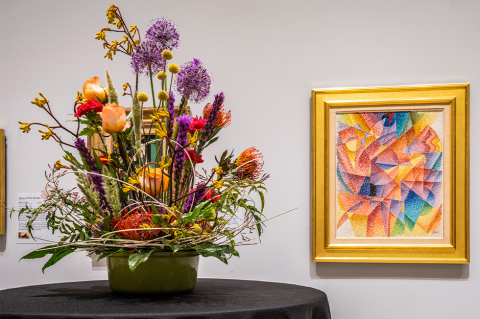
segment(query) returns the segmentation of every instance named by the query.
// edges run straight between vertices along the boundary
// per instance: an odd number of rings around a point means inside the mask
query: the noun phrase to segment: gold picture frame
[[[312,159],[311,184],[312,252],[312,261],[317,262],[413,263],[469,263],[469,92],[470,88],[469,84],[443,84],[437,85],[355,88],[313,89],[311,93],[312,114],[311,119]],[[441,226],[436,226],[441,236],[433,237],[386,237],[359,238],[339,236],[338,216],[345,211],[338,209],[337,180],[337,142],[337,116],[345,114],[376,113],[382,112],[400,113],[413,112],[436,112],[441,115],[441,121],[443,142],[441,151],[442,159],[442,184],[441,188],[443,211]]]
[[[0,129],[0,235],[5,235],[6,227],[6,217],[5,213],[6,209],[5,207],[6,197],[6,149],[5,130]]]

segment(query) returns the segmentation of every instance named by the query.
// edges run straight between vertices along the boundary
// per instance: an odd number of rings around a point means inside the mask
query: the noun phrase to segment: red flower
[[[103,104],[102,104],[96,100],[91,99],[93,100],[88,100],[85,104],[78,106],[77,111],[74,115],[76,117],[80,117],[92,111],[97,112],[102,112],[103,108]]]
[[[210,199],[211,202],[214,203],[220,199],[220,197],[214,190],[210,190],[204,195],[203,199],[208,200]]]
[[[192,121],[189,128],[190,133],[192,131],[199,130],[203,130],[206,122],[206,120],[201,118],[192,118]]]
[[[197,152],[196,154],[195,150],[187,150],[185,154],[185,160],[187,161],[191,160],[194,163],[203,163],[204,161],[201,154],[199,155],[197,160]]]
[[[99,159],[103,165],[109,165],[116,169],[118,168],[114,161],[109,156],[105,155],[101,155],[100,157],[99,155]]]

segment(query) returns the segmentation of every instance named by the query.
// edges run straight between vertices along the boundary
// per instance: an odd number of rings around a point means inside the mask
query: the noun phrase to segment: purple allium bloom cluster
[[[76,149],[79,151],[80,155],[84,158],[92,173],[101,174],[97,165],[94,158],[90,154],[86,145],[83,139],[77,138],[74,144]],[[89,178],[93,185],[99,196],[100,204],[101,208],[106,210],[111,211],[111,209],[107,199],[105,191],[103,187],[103,180],[102,176],[93,174],[89,174]]]
[[[173,131],[172,130],[174,124],[175,116],[175,109],[174,111],[175,103],[175,96],[172,90],[169,94],[168,107],[168,111],[170,116],[169,127],[169,131]]]
[[[213,105],[206,121],[204,128],[202,140],[203,139],[206,141],[211,134],[215,126],[215,122],[217,117],[219,113],[219,111],[224,102],[225,97],[223,92],[218,93],[220,94],[215,95],[215,97]]]
[[[132,53],[132,59],[130,65],[136,74],[142,74],[148,76],[149,74],[149,66],[151,66],[152,74],[155,74],[164,69],[165,61],[162,56],[163,48],[161,44],[156,42],[150,41],[144,41],[137,46],[136,51]]]
[[[199,184],[195,189],[189,196],[186,203],[185,204],[184,209],[182,213],[187,213],[195,208],[200,202],[203,198],[205,194],[205,184]]]
[[[193,59],[193,61],[187,62],[182,65],[178,74],[176,78],[176,86],[177,90],[183,97],[187,98],[192,101],[197,103],[202,101],[207,98],[210,93],[210,86],[212,82],[212,78],[210,74],[204,67],[201,61],[197,59]]]
[[[177,142],[178,144],[175,149],[176,155],[174,162],[174,180],[178,181],[185,164],[184,150],[182,150],[188,143],[187,133],[188,133],[191,121],[193,121],[189,115],[182,115],[177,118],[178,128]]]
[[[145,38],[151,41],[160,43],[163,48],[167,50],[171,50],[179,46],[180,39],[180,35],[175,24],[167,18],[163,17],[164,18],[152,20],[145,34]]]

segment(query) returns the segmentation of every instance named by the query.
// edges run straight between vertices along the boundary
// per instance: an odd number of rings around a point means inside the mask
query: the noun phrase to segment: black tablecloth
[[[198,279],[196,288],[190,293],[167,295],[126,295],[113,293],[108,286],[108,281],[96,281],[76,282],[31,286],[0,291],[0,318],[137,318],[156,318],[169,319],[186,318],[271,319],[295,318],[302,319],[317,319],[330,318],[329,304],[324,292],[311,288],[287,284],[253,281],[213,279]]]

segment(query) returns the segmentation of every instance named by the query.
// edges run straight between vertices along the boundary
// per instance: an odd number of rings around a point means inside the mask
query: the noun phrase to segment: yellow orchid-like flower
[[[195,130],[195,134],[194,132],[193,136],[189,133],[187,133],[187,135],[188,141],[192,148],[195,148],[196,144],[196,143],[198,140],[198,130]]]
[[[108,48],[112,51],[113,55],[116,55],[116,53],[118,45],[118,41],[114,40],[113,42],[112,40],[112,43]]]
[[[213,169],[217,174],[218,175],[223,174],[224,172],[222,168],[220,167],[216,168],[218,167],[213,167]]]
[[[156,123],[155,125],[155,129],[156,135],[157,137],[163,139],[161,138],[167,137],[167,132],[166,128],[165,123],[161,122],[163,123]]]
[[[106,10],[106,15],[108,18],[108,22],[109,24],[113,24],[114,21],[117,17],[116,13],[117,9],[112,3],[111,5],[107,11]]]
[[[165,168],[169,167],[172,163],[172,158],[169,158],[169,159],[166,164],[165,161],[165,157],[166,156],[162,155],[161,162],[158,164],[160,164],[160,168],[158,169],[163,170]]]
[[[163,108],[159,108],[158,110],[154,109],[153,111],[153,115],[150,115],[150,116],[154,121],[161,122],[163,117],[167,117],[169,118],[170,116],[168,112],[168,111]],[[140,94],[136,97],[140,96]],[[140,99],[139,100],[140,102]]]
[[[85,102],[83,94],[81,92],[77,91],[77,96],[75,102],[75,104],[79,103],[80,104],[84,104]]]
[[[119,20],[114,23],[117,27],[117,29],[121,29],[122,27],[122,22],[123,21]]]
[[[109,58],[107,59],[113,60],[112,51],[108,50],[110,51],[107,51],[107,52],[104,57],[105,58]]]
[[[73,160],[70,156],[66,155],[63,157],[66,161],[73,163]]]
[[[69,167],[62,164],[60,158],[59,160],[55,162],[54,167],[55,170],[59,170],[63,168],[64,168],[68,169]]]
[[[37,99],[39,98],[35,97],[35,101],[31,101],[31,103],[38,106],[39,107],[44,108],[44,106],[47,101],[47,100],[44,95],[40,92],[39,91],[39,95],[43,98],[41,99]]]
[[[114,142],[112,142],[112,147],[113,145],[114,149],[118,149],[118,143]]]
[[[130,27],[129,32],[133,32],[137,27],[137,25],[130,25]]]
[[[30,127],[31,123],[24,122],[18,121],[19,124],[22,124],[22,126],[20,126],[20,129],[23,130],[23,133],[28,133],[31,129]]]
[[[132,185],[135,185],[140,184],[140,180],[139,182],[138,178],[134,178],[136,179],[129,177],[128,179],[128,183]]]
[[[131,191],[138,192],[138,189],[129,185],[123,185],[122,190],[125,193],[129,193]]]
[[[106,27],[104,28],[102,28],[97,34],[96,32],[96,36],[95,39],[100,40],[105,40],[106,35],[104,31],[105,30],[111,30],[110,28]]]
[[[46,124],[46,126],[48,130],[48,131],[37,130],[41,133],[43,133],[42,138],[42,140],[48,140],[54,133],[52,129],[47,125],[49,124]]]

